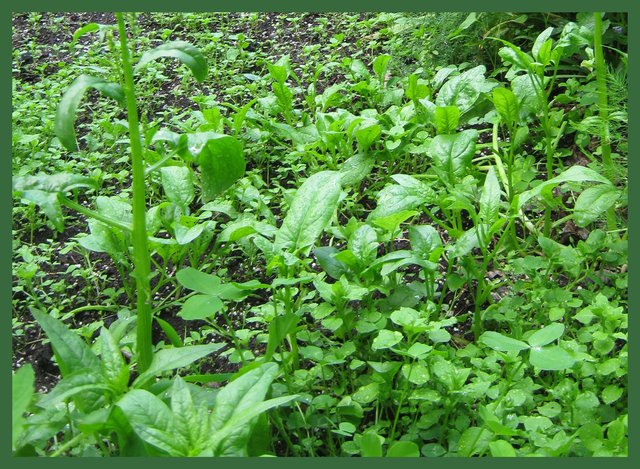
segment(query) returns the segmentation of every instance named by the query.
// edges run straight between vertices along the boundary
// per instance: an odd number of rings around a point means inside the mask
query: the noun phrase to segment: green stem
[[[137,293],[136,311],[137,315],[137,350],[138,368],[141,373],[148,369],[153,357],[152,340],[152,322],[150,276],[150,256],[147,245],[146,217],[145,172],[138,120],[138,115],[130,55],[127,43],[127,36],[123,16],[120,11],[116,14],[119,28],[120,46],[124,79],[124,91],[126,99],[132,162],[133,196],[133,243],[135,274]]]
[[[66,197],[61,195],[60,200],[61,203],[77,212],[106,224],[109,226],[121,229],[130,232],[133,230],[131,225],[101,214],[98,212],[85,207]]]

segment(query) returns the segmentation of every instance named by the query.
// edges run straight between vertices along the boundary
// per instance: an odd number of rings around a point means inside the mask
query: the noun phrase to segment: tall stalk
[[[602,122],[600,134],[602,160],[608,177],[612,179],[614,172],[614,168],[611,154],[609,122],[608,97],[606,79],[607,71],[603,56],[602,37],[602,12],[594,12],[594,54],[599,114]],[[615,217],[615,209],[612,207],[606,211],[607,227],[610,231],[617,229],[617,225]]]
[[[137,355],[139,372],[143,372],[149,367],[153,357],[152,344],[152,320],[150,274],[150,268],[151,260],[147,245],[145,179],[145,172],[139,127],[138,116],[132,69],[124,21],[122,13],[116,13],[120,39],[120,48],[124,81],[124,90],[126,101],[132,163],[133,195],[133,245],[135,276],[137,291],[136,303],[137,323]]]

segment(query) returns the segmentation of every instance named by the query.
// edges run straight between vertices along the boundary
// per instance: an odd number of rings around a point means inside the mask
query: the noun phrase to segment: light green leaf
[[[147,380],[164,372],[187,366],[205,356],[215,352],[226,345],[213,343],[204,345],[197,345],[175,348],[164,348],[155,353],[150,367],[144,372],[134,381],[133,386],[138,387],[144,384]]]
[[[370,173],[374,166],[375,158],[362,153],[359,153],[347,159],[341,166],[340,171],[340,185],[344,187],[349,186],[354,186],[358,184]]]
[[[492,457],[516,457],[517,455],[515,450],[512,445],[508,442],[504,440],[499,440],[495,441],[492,441],[489,445]]]
[[[615,204],[619,197],[620,193],[615,186],[608,184],[601,184],[597,186],[585,189],[576,200],[575,207],[573,214],[577,225],[581,227],[585,227],[594,221]]]
[[[480,200],[480,206],[479,215],[481,220],[488,225],[491,225],[498,219],[499,213],[501,192],[499,182],[496,176],[495,169],[492,165],[488,171],[485,180]]]
[[[224,304],[218,296],[203,294],[205,295],[196,295],[188,298],[182,306],[178,314],[181,317],[186,320],[203,320],[211,317],[224,308]]]
[[[33,369],[30,364],[26,364],[12,374],[12,389],[11,393],[12,401],[12,445],[14,449],[17,441],[23,431],[24,418],[23,416],[30,406],[34,392],[34,383],[35,377]]]
[[[435,119],[437,134],[450,134],[456,131],[459,123],[461,112],[456,106],[445,106],[443,107],[436,107],[435,112]]]
[[[533,197],[539,196],[544,189],[548,187],[552,187],[565,182],[599,182],[604,184],[611,185],[611,182],[605,177],[593,170],[589,168],[577,165],[574,165],[559,175],[551,179],[540,184],[534,188],[519,194],[518,207],[519,209],[529,200]]]
[[[176,277],[179,283],[185,288],[209,295],[218,295],[220,288],[221,282],[218,276],[199,271],[191,267],[186,267],[177,272]]]
[[[404,364],[401,369],[403,376],[411,383],[416,385],[421,386],[428,382],[430,377],[429,371],[426,366],[420,363],[415,362],[411,364]]]
[[[102,327],[100,337],[100,352],[102,375],[107,383],[117,390],[123,392],[127,387],[129,380],[129,369],[123,357],[119,347],[108,329]]]
[[[399,226],[405,221],[420,213],[414,210],[402,210],[386,216],[374,218],[372,222],[376,225],[382,228],[389,233],[393,233],[397,231]]]
[[[150,51],[144,53],[135,67],[136,72],[149,62],[162,57],[173,57],[178,59],[190,69],[198,82],[202,82],[206,78],[207,72],[207,61],[198,48],[187,42],[183,41],[173,41],[162,44]]]
[[[340,173],[335,171],[321,171],[308,178],[297,191],[282,225],[276,234],[274,245],[278,250],[288,250],[293,252],[312,246],[329,224],[337,207],[341,190],[340,181]]]
[[[390,348],[397,344],[403,340],[403,336],[401,332],[383,329],[379,331],[378,336],[373,340],[372,347],[373,350],[380,350]]]
[[[462,114],[470,110],[478,99],[486,83],[485,75],[486,67],[483,65],[479,65],[456,76],[450,79],[443,85],[438,94],[435,104],[440,107],[449,106],[456,106]]]
[[[533,347],[540,347],[548,344],[556,340],[561,337],[564,332],[565,328],[563,324],[559,323],[553,323],[541,329],[534,332],[527,340],[529,344]]]
[[[493,90],[493,103],[501,118],[508,126],[518,122],[520,118],[520,114],[518,101],[514,93],[510,90],[506,88],[497,88]]]
[[[436,195],[429,186],[408,175],[394,175],[394,180],[399,183],[386,186],[378,194],[378,201],[375,210],[370,213],[369,218],[370,220],[387,217],[402,211],[412,210],[426,203],[434,201]]]
[[[81,75],[72,83],[63,96],[58,106],[57,112],[54,125],[54,130],[61,143],[70,151],[77,150],[74,126],[78,106],[84,94],[89,88],[93,88],[99,91],[106,96],[115,99],[120,105],[124,105],[125,98],[123,90],[119,84],[109,82],[103,79],[87,75]]]
[[[195,196],[193,174],[190,168],[178,166],[167,166],[160,169],[163,188],[168,199],[173,203],[182,207],[188,207],[193,200]]]
[[[532,49],[532,53],[533,57],[535,57],[537,61],[544,64],[546,60],[541,60],[541,56],[540,52],[543,48],[543,45],[545,45],[550,37],[553,31],[554,27],[548,27],[537,36],[534,42]]]
[[[74,333],[65,325],[60,321],[45,313],[32,309],[32,314],[47,335],[50,341],[56,357],[56,361],[63,377],[70,375],[77,370],[86,369],[95,370],[99,370],[101,366],[97,357],[83,339]]]
[[[420,455],[419,447],[413,442],[409,441],[398,441],[393,443],[392,443],[387,451],[386,457],[419,457]]]
[[[171,456],[186,456],[188,443],[182,435],[176,431],[172,413],[168,406],[154,394],[142,389],[136,389],[129,392],[120,400],[116,404],[122,411],[136,434],[145,442],[167,453]]]
[[[382,457],[382,444],[381,439],[376,433],[368,432],[363,434],[360,442],[360,452],[362,457]]]
[[[514,339],[493,331],[487,331],[480,336],[479,341],[480,342],[494,350],[507,352],[512,351],[520,351],[530,348],[527,344],[519,340]]]
[[[563,370],[572,367],[575,362],[574,358],[562,348],[558,346],[549,346],[543,348],[535,347],[531,348],[530,356],[529,360],[532,365],[543,370]]]
[[[379,124],[370,124],[372,125],[363,126],[359,127],[355,132],[355,137],[361,149],[366,152],[380,137],[382,132],[381,128]]]
[[[445,135],[437,135],[431,142],[429,146],[428,153],[433,160],[434,166],[448,176],[451,183],[462,177],[470,166],[473,157],[476,151],[477,130],[466,130],[457,134]]]
[[[44,408],[48,408],[77,395],[84,394],[81,406],[84,410],[90,408],[99,398],[101,394],[110,391],[110,388],[98,370],[86,369],[80,369],[64,378],[49,392],[43,395],[38,402],[38,406]],[[96,395],[95,391],[99,391]]]
[[[372,382],[368,384],[360,387],[354,392],[352,396],[353,400],[361,404],[367,404],[376,400],[379,396],[379,383],[375,382]]]
[[[203,201],[207,202],[212,200],[218,195],[225,191],[244,175],[246,165],[241,144],[238,140],[230,136],[208,132],[203,134],[197,139],[191,136],[189,152],[197,157],[197,161],[200,171]],[[203,146],[201,139],[207,139]]]
[[[442,247],[442,241],[438,232],[432,225],[416,225],[409,227],[409,238],[412,250],[425,259],[429,259],[433,252],[438,248]]]
[[[474,455],[486,451],[493,436],[492,432],[486,429],[477,427],[470,427],[463,432],[458,442],[458,456],[463,457],[470,457]]]
[[[377,250],[378,246],[377,235],[374,229],[370,226],[365,224],[357,228],[350,237],[348,241],[348,248],[358,260],[362,266],[366,266],[373,262],[377,256]]]

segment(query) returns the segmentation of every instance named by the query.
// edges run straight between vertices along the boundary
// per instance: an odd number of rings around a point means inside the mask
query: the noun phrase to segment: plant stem
[[[152,341],[152,320],[150,278],[150,256],[147,245],[146,218],[145,172],[138,120],[138,115],[132,69],[123,14],[120,12],[116,14],[119,28],[120,46],[124,79],[124,91],[126,99],[132,162],[133,196],[133,244],[135,275],[137,291],[137,302],[136,306],[137,320],[137,354],[139,372],[144,372],[149,366],[153,358]]]
[[[119,221],[83,206],[64,196],[60,196],[60,202],[66,206],[88,217],[93,218],[112,227],[118,228],[130,232],[132,231],[132,226],[126,223]]]

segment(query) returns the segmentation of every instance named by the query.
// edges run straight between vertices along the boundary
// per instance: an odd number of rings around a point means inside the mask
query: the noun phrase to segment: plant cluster
[[[27,148],[54,152],[56,164],[45,172],[32,164],[14,172],[15,217],[33,217],[13,246],[22,261],[14,263],[14,308],[25,304],[51,345],[60,378],[48,392],[33,392],[36,375],[28,363],[13,374],[13,448],[16,455],[149,456],[363,456],[367,457],[464,456],[622,456],[627,454],[626,52],[612,46],[607,34],[621,19],[596,13],[528,30],[518,41],[497,31],[519,24],[510,14],[485,30],[484,44],[497,52],[485,63],[448,63],[435,71],[421,66],[398,73],[393,39],[382,51],[382,37],[394,37],[393,24],[416,21],[403,15],[349,16],[350,28],[303,48],[314,59],[302,64],[297,50],[281,56],[263,56],[249,33],[208,31],[217,15],[157,15],[159,44],[142,33],[139,17],[117,13],[117,26],[91,22],[74,32],[71,48],[84,44],[103,53],[98,65],[83,67],[58,101],[55,117],[38,124],[39,135],[25,136],[25,126],[33,117],[13,83],[20,112],[14,116],[14,159],[27,160]],[[33,239],[42,228],[56,230],[71,250],[89,262],[112,265],[117,282],[74,263],[64,274],[83,278],[74,302],[64,298],[65,284],[27,265],[47,261],[51,253]],[[279,15],[274,29],[285,23],[295,33],[328,24],[322,16]],[[172,93],[197,105],[195,110],[161,109],[158,93]],[[25,315],[14,314],[14,338],[36,327]],[[343,54],[360,41],[356,33],[375,43],[362,54]],[[238,21],[259,32],[260,14],[242,14]],[[484,15],[470,14],[452,34],[462,34]],[[184,91],[167,86],[167,75],[183,70],[193,76],[172,81]],[[86,114],[83,97],[106,114]],[[221,81],[216,100],[203,89]],[[88,324],[78,324],[79,313],[92,313]],[[177,30],[185,33],[193,43],[174,37]],[[452,22],[445,13],[433,21]],[[58,298],[42,294],[57,289]]]

